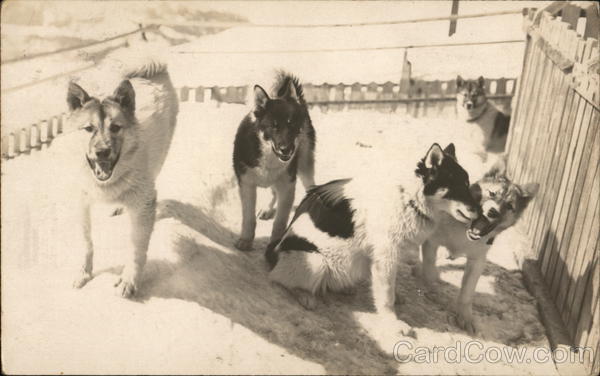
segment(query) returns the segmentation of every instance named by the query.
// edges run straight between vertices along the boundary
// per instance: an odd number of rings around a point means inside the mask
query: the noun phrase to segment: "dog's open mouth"
[[[110,179],[113,173],[115,167],[119,159],[120,155],[119,153],[116,158],[112,161],[108,160],[97,160],[99,159],[92,160],[86,155],[87,162],[95,176],[97,180],[104,182]]]
[[[463,219],[465,223],[467,223],[471,221],[471,218],[464,214],[461,210],[457,209],[456,212],[459,215],[457,216]]]
[[[292,147],[288,153],[285,153],[279,152],[273,143],[271,143],[272,149],[273,151],[280,161],[285,162],[289,161],[293,156],[295,151],[295,147],[293,145]]]
[[[477,219],[473,221],[470,227],[466,232],[467,238],[472,241],[476,241],[480,239],[490,233],[496,226],[497,222],[490,222],[486,217],[482,215]]]

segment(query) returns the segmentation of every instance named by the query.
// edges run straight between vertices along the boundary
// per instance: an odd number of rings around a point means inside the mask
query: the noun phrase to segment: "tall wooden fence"
[[[305,98],[310,106],[318,106],[323,110],[366,109],[407,113],[417,117],[448,115],[454,116],[456,84],[454,80],[442,81],[411,80],[403,89],[399,83],[388,82],[381,84],[374,83],[364,84],[359,83],[349,84],[304,84]],[[66,118],[67,114],[63,113],[31,125],[26,125],[15,131],[2,132],[2,158],[9,159],[48,147],[54,139],[64,132],[72,131],[66,128]],[[234,103],[243,104],[247,101],[249,86],[182,87],[178,89],[180,102],[217,103]],[[510,114],[510,107],[516,84],[516,79],[499,78],[501,79],[486,79],[486,90],[490,99],[506,112]]]
[[[593,348],[595,359],[586,359],[586,365],[593,374],[598,374],[600,357],[599,336],[599,286],[600,282],[599,257],[600,178],[599,163],[600,154],[599,87],[598,34],[598,12],[594,5],[582,13],[580,9],[570,4],[562,7],[560,14],[553,15],[547,12],[529,14],[524,25],[528,35],[523,69],[515,103],[508,145],[508,170],[517,182],[540,182],[541,189],[521,224],[527,231],[548,291],[553,300],[573,343],[578,346]],[[581,36],[575,30],[583,31]]]

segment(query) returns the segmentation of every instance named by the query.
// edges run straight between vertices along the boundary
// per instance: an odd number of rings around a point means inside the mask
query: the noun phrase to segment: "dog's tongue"
[[[105,180],[109,178],[110,177],[111,169],[111,164],[110,162],[106,162],[96,161],[94,171],[99,180]]]
[[[477,240],[486,235],[491,225],[489,221],[484,215],[480,215],[479,217],[472,222],[470,227],[467,231],[467,237],[471,240]]]
[[[484,231],[490,224],[489,220],[483,215],[481,215],[471,223],[470,230],[476,233],[480,233]]]

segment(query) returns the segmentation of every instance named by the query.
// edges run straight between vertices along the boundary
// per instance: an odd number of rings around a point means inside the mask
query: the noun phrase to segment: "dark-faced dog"
[[[234,141],[233,164],[239,185],[239,189],[242,206],[242,223],[241,236],[235,245],[239,249],[245,251],[251,250],[255,234],[256,220],[256,203],[257,187],[272,188],[273,198],[268,209],[262,212],[261,219],[269,219],[275,217],[271,235],[271,242],[280,239],[285,229],[294,200],[296,176],[299,176],[305,188],[314,185],[314,154],[316,139],[315,133],[303,95],[303,90],[297,78],[285,72],[278,72],[271,96],[260,86],[254,86],[254,108],[241,122]]]

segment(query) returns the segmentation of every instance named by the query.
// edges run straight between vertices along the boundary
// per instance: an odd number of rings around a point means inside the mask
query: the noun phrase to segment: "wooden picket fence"
[[[364,109],[407,113],[417,117],[438,116],[443,115],[454,116],[456,82],[454,80],[441,81],[410,80],[403,89],[401,84],[388,82],[382,84],[372,83],[367,84],[355,83],[350,85],[340,84],[333,85],[325,83],[320,85],[304,84],[305,98],[310,106],[317,106],[324,110]],[[2,159],[9,159],[48,147],[54,139],[64,132],[69,132],[66,126],[67,113],[63,113],[45,120],[2,135]],[[205,87],[186,87],[177,89],[180,102],[217,103],[245,104],[251,86]],[[489,98],[505,112],[510,113],[511,102],[516,86],[516,79],[499,78],[501,79],[486,79],[486,88]]]
[[[371,82],[367,84],[359,83],[347,84],[343,83],[314,85],[309,83],[303,84],[305,98],[309,106],[317,106],[324,110],[368,109],[406,112],[416,117],[437,116],[450,110],[454,111],[456,84],[455,80],[443,81],[410,80],[406,85],[392,82],[380,83]],[[228,87],[181,87],[180,101],[185,102],[189,101],[200,102],[216,101],[222,103],[234,103],[243,104],[247,102],[249,86],[232,86]],[[486,79],[486,90],[489,98],[507,112],[510,112],[510,106],[516,85],[516,80],[512,78],[501,78],[497,79]]]
[[[539,182],[541,187],[521,223],[529,238],[548,292],[554,302],[573,345],[590,348],[595,352],[584,364],[593,375],[600,372],[599,321],[600,315],[599,298],[600,270],[599,261],[600,173],[599,74],[598,37],[599,25],[597,8],[595,4],[584,10],[567,3],[557,4],[559,10],[553,14],[546,11],[528,14],[524,24],[527,40],[523,69],[516,97],[508,144],[508,173],[518,182]],[[586,30],[580,36],[575,30]]]

